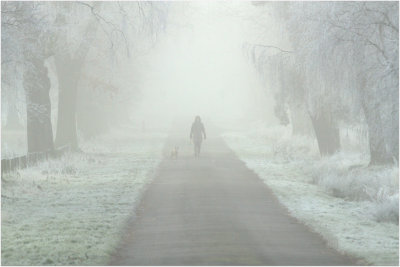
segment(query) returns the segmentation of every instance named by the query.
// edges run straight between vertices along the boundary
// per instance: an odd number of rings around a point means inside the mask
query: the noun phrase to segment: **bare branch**
[[[114,42],[112,37],[111,36],[112,33],[115,32],[119,33],[122,37],[123,38],[127,53],[129,56],[129,46],[125,33],[120,29],[119,29],[117,25],[110,21],[106,19],[97,12],[95,11],[95,7],[88,4],[84,2],[78,1],[76,3],[86,6],[90,8],[91,12],[99,23],[103,31],[106,35],[108,38],[111,44],[111,49],[114,48]],[[101,23],[102,22],[111,27],[111,33],[109,33]],[[122,6],[118,3],[120,10],[121,10]]]
[[[259,44],[252,44],[246,43],[244,44],[245,46],[249,45],[255,47],[269,48],[276,49],[283,53],[293,53],[293,51],[285,50],[280,48],[276,46],[269,45]]]

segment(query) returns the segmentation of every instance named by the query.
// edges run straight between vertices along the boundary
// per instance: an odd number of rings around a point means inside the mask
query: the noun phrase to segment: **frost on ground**
[[[374,167],[366,167],[368,162],[364,153],[359,153],[348,151],[340,153],[328,158],[320,159],[316,142],[306,137],[292,137],[290,129],[283,127],[275,127],[268,129],[259,127],[255,130],[244,132],[228,132],[222,135],[225,141],[246,164],[249,168],[254,170],[273,191],[281,203],[287,207],[290,213],[315,231],[321,234],[330,246],[335,248],[339,251],[360,258],[365,262],[376,265],[399,265],[399,240],[398,217],[399,204],[398,191],[398,166]]]
[[[2,265],[106,265],[110,254],[118,243],[124,223],[134,210],[134,206],[145,186],[151,178],[161,158],[161,153],[166,135],[159,133],[136,133],[129,129],[124,129],[96,138],[81,145],[82,153],[67,153],[62,158],[43,162],[36,166],[7,175],[2,182]]]

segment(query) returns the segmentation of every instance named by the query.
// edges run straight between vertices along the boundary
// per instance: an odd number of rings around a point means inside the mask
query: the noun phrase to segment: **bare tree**
[[[278,87],[286,96],[286,101],[297,99],[306,106],[317,138],[321,154],[332,154],[340,148],[339,123],[366,123],[368,127],[371,164],[387,163],[398,159],[398,2],[323,2],[319,3],[295,2],[287,3],[269,3],[265,5],[257,5],[257,8],[270,8],[285,28],[293,47],[290,61],[286,61],[282,55],[275,55],[279,60],[273,59],[270,55],[266,61],[264,53],[257,56],[262,64],[268,65],[269,74],[274,69],[284,77],[285,82],[296,77],[289,87],[282,84]],[[297,89],[287,90],[293,86]]]
[[[7,58],[23,68],[23,73],[22,77],[26,98],[28,153],[33,152],[53,150],[53,136],[51,124],[51,105],[49,97],[50,84],[47,75],[47,70],[43,63],[48,56],[48,48],[45,44],[51,33],[46,26],[46,19],[41,12],[42,4],[33,2],[25,3],[17,2],[7,3],[2,4],[2,28],[7,30],[8,36],[10,40],[5,42],[6,47],[11,48],[6,44],[10,42],[16,46],[11,49],[3,51],[6,59]],[[5,61],[1,63],[7,64]]]
[[[158,30],[166,27],[166,11],[167,5],[154,3],[126,3],[78,2],[2,2],[2,55],[2,65],[11,62],[16,66],[24,67],[23,76],[19,77],[17,73],[7,73],[7,77],[14,77],[15,82],[23,78],[26,98],[28,142],[29,152],[53,149],[53,137],[51,123],[51,105],[49,95],[50,84],[45,61],[49,58],[54,56],[59,89],[57,128],[55,142],[56,146],[70,145],[74,148],[78,148],[77,137],[77,94],[81,77],[84,70],[89,69],[91,63],[86,61],[91,50],[102,51],[106,56],[98,57],[97,64],[108,65],[110,57],[116,60],[129,58],[136,43],[140,44],[141,37],[148,36],[149,43],[154,43],[158,37]],[[109,44],[106,49],[101,45],[105,43]],[[94,42],[100,40],[100,45]]]
[[[76,31],[69,35],[64,35],[62,30],[57,32],[57,44],[54,52],[59,88],[58,115],[57,124],[57,134],[55,140],[55,146],[71,145],[72,148],[77,149],[78,145],[77,139],[76,120],[76,100],[78,84],[85,59],[88,53],[97,32],[98,24],[94,17],[89,16],[86,23],[85,29],[81,37]],[[82,15],[79,11],[74,14],[68,14],[65,9],[71,9],[70,5],[74,3],[61,3],[58,12],[56,20],[60,29],[68,28],[67,16],[71,16],[68,19],[74,18],[78,15]],[[65,39],[73,34],[79,36],[73,41],[81,39],[75,44],[76,50],[70,49],[72,45],[70,40]],[[92,12],[96,14],[94,10],[99,6],[100,2],[95,2],[92,7],[88,4]]]

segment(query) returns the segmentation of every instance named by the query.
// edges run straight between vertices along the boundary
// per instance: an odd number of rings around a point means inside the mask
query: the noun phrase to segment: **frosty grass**
[[[69,153],[58,159],[7,175],[2,182],[2,265],[103,265],[108,263],[110,254],[118,243],[123,225],[134,210],[135,205],[161,159],[161,153],[165,138],[164,134],[149,133],[145,134],[117,130],[112,134],[104,135],[82,145],[83,153]],[[323,236],[331,246],[342,252],[364,259],[368,263],[378,265],[398,265],[398,225],[394,222],[398,216],[398,168],[390,168],[347,171],[348,165],[360,163],[363,159],[347,152],[324,160],[319,159],[316,143],[311,146],[308,140],[290,138],[287,129],[277,128],[273,130],[258,130],[223,134],[224,139],[240,158],[264,180],[292,215]]]
[[[377,170],[364,168],[358,176],[354,177],[357,173],[346,171],[349,164],[365,163],[361,158],[348,153],[343,153],[325,160],[319,158],[317,145],[310,146],[310,141],[299,138],[293,143],[289,129],[279,128],[272,130],[258,129],[246,132],[228,132],[222,135],[225,141],[246,164],[249,168],[255,171],[259,176],[273,191],[280,201],[292,215],[315,231],[322,235],[329,245],[339,251],[362,259],[361,264],[365,263],[377,265],[399,265],[398,205],[398,167],[383,167]],[[379,174],[387,177],[373,177]],[[341,176],[340,169],[346,170]]]
[[[67,153],[62,158],[43,162],[36,166],[7,175],[2,182],[2,265],[104,265],[108,263],[110,254],[118,243],[124,223],[132,213],[143,189],[150,180],[161,158],[165,135],[154,133],[134,133],[121,130],[97,138],[82,145],[83,153]]]

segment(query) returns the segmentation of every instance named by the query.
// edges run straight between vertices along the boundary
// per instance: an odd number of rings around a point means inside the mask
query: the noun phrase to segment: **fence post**
[[[27,155],[22,156],[10,159],[1,159],[1,176],[6,173],[12,171],[16,169],[21,169],[29,167],[33,165],[42,160],[49,160],[49,158],[58,158],[67,151],[70,151],[70,144],[64,146],[57,149],[40,152],[27,153]]]

